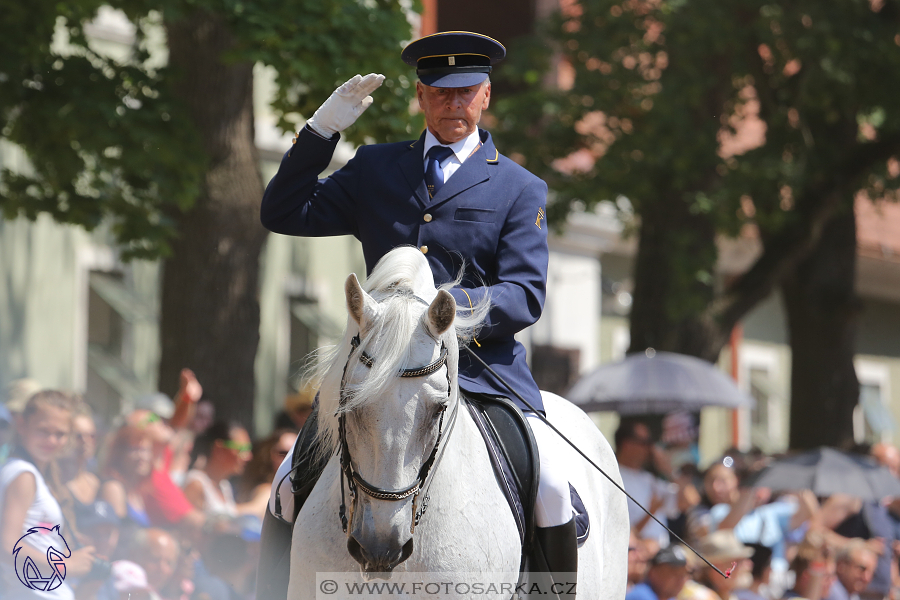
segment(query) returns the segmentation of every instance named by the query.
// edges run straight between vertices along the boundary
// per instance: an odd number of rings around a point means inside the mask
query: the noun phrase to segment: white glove
[[[373,99],[369,94],[379,87],[385,79],[384,75],[371,73],[365,76],[356,75],[338,88],[316,111],[312,117],[307,121],[307,125],[320,135],[327,139],[353,124],[356,120],[372,103]]]

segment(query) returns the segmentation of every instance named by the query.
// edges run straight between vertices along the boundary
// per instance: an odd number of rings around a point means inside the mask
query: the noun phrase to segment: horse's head
[[[435,471],[457,411],[458,389],[456,384],[458,356],[456,302],[448,292],[434,289],[430,268],[419,252],[409,249],[398,249],[386,256],[408,260],[407,269],[400,268],[396,277],[386,277],[381,262],[371,274],[365,292],[353,274],[347,279],[345,289],[349,316],[347,334],[323,380],[320,397],[320,433],[339,445],[343,466],[342,485],[346,493],[348,549],[367,575],[390,572],[412,554],[416,513],[423,513],[431,476]]]

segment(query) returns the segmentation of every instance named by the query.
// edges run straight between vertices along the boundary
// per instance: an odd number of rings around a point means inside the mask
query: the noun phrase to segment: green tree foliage
[[[691,0],[588,0],[570,3],[548,26],[543,37],[515,53],[504,75],[516,82],[522,93],[495,103],[500,138],[523,156],[527,167],[541,174],[558,193],[551,215],[564,216],[575,201],[588,205],[624,195],[634,208],[640,235],[632,325],[632,349],[653,346],[715,359],[731,328],[755,303],[767,296],[814,246],[825,221],[836,211],[851,208],[854,191],[866,188],[877,198],[898,186],[897,172],[889,170],[889,159],[900,151],[900,110],[896,101],[900,63],[900,4],[894,0],[849,0],[837,3]],[[718,254],[715,242],[717,235],[736,236],[746,225],[757,229],[764,251],[744,276],[733,282],[717,282],[713,276]],[[762,136],[757,147],[734,147],[726,142],[758,117]],[[547,87],[547,72],[563,85]]]
[[[224,59],[224,63],[257,62],[276,68],[277,88],[273,104],[286,131],[292,129],[307,116],[342,82],[356,72],[383,72],[387,77],[374,106],[344,136],[353,141],[406,139],[419,124],[408,116],[412,75],[398,59],[402,41],[411,38],[407,16],[398,3],[387,0],[345,0],[284,2],[272,0],[129,0],[108,3],[95,0],[78,0],[73,2],[0,0],[0,134],[26,152],[29,168],[0,170],[0,206],[6,219],[22,215],[32,219],[44,211],[60,222],[79,224],[90,230],[107,221],[127,257],[151,258],[171,253],[170,239],[176,232],[172,214],[189,209],[196,200],[207,160],[193,120],[173,90],[174,72],[157,58],[166,49],[153,47],[165,27],[199,11],[223,19],[237,40]],[[98,50],[84,30],[104,4],[123,10],[136,27],[135,45],[127,56],[113,58]]]
[[[220,416],[250,425],[253,421],[254,363],[259,337],[259,259],[267,234],[257,220],[263,184],[254,136],[254,64],[273,67],[277,84],[273,106],[285,130],[293,130],[344,81],[356,73],[381,72],[387,77],[373,107],[342,135],[350,141],[407,139],[420,124],[409,116],[411,73],[399,59],[402,42],[412,36],[407,14],[418,6],[385,0],[246,0],[123,0],[110,5],[123,11],[136,28],[134,48],[115,57],[106,56],[86,32],[101,3],[95,0],[69,2],[0,0],[0,110],[3,136],[25,152],[29,167],[0,172],[0,207],[7,218],[51,213],[57,220],[92,228],[108,222],[126,257],[164,257],[161,294],[159,388],[173,394],[182,367],[192,367]]]
[[[500,136],[559,192],[550,215],[560,218],[577,202],[586,205],[623,196],[631,202],[640,239],[634,273],[635,285],[631,319],[631,351],[651,346],[715,360],[737,321],[775,289],[784,289],[792,346],[791,447],[809,447],[853,441],[850,418],[859,393],[853,363],[857,302],[853,288],[855,256],[853,197],[862,189],[872,198],[893,197],[900,182],[900,104],[896,102],[900,64],[900,4],[895,0],[846,0],[842,2],[733,0],[575,0],[548,26],[544,40],[532,40],[506,74],[517,83],[522,93],[498,104]],[[719,237],[735,237],[747,228],[758,236],[763,251],[742,276],[725,282],[715,277]],[[547,72],[563,85],[547,89]]]

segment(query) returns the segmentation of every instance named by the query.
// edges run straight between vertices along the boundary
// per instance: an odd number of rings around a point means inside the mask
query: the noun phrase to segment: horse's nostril
[[[413,539],[412,537],[403,545],[401,555],[398,561],[393,566],[398,565],[406,560],[411,556],[413,549]]]
[[[371,557],[353,536],[351,535],[348,539],[347,545],[348,551],[353,558],[361,565],[365,567],[367,564],[371,564],[373,562]]]

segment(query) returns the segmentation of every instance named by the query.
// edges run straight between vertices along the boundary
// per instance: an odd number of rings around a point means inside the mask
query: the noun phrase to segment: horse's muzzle
[[[366,549],[354,536],[349,535],[347,545],[348,551],[355,560],[361,565],[363,573],[367,579],[374,578],[389,579],[394,568],[409,558],[413,550],[413,539],[411,538],[401,547],[397,549],[386,548],[375,550]]]

